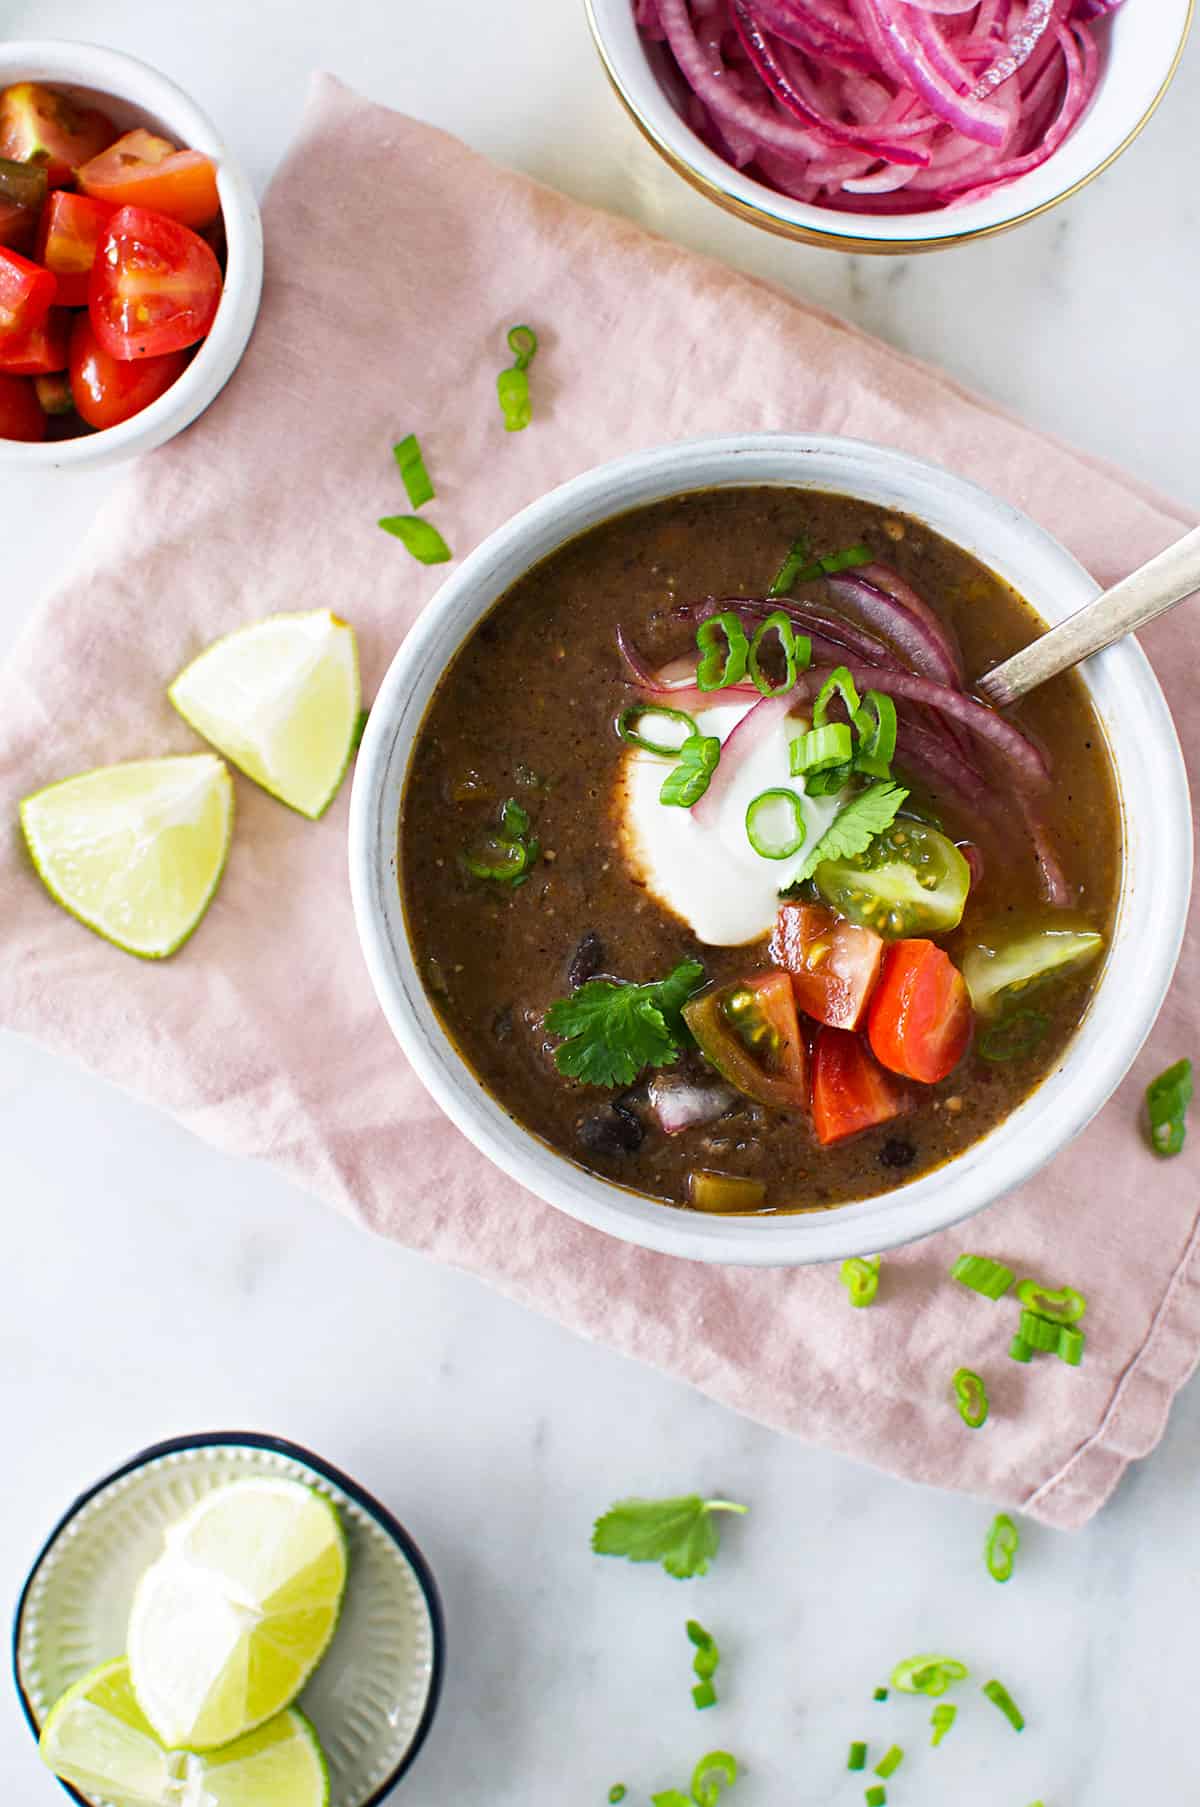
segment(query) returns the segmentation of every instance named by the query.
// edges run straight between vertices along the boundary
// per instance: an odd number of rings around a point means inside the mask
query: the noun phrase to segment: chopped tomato
[[[46,417],[38,403],[33,384],[28,378],[0,375],[0,439],[34,442],[42,441],[46,434]]]
[[[961,1059],[969,1041],[973,1019],[970,998],[964,978],[943,950],[926,939],[896,941],[888,950],[882,975],[870,1007],[869,1028],[870,1043],[879,1060],[890,1070],[927,1084],[934,1084],[948,1076]]]
[[[90,276],[105,225],[115,209],[109,204],[64,190],[55,190],[50,195],[40,217],[37,242],[37,260],[57,276],[57,300],[60,305],[82,307],[88,304]]]
[[[189,360],[183,351],[129,362],[113,359],[98,343],[88,314],[78,315],[70,339],[69,364],[71,391],[77,411],[88,424],[99,429],[111,428],[136,414],[158,398],[175,381]]]
[[[79,187],[85,194],[117,206],[130,205],[153,210],[192,228],[206,226],[217,217],[220,207],[215,166],[211,159],[199,152],[177,149],[171,142],[139,128],[119,138],[78,172]]]
[[[37,215],[28,208],[0,198],[0,246],[7,246],[23,251],[32,250],[37,230]]]
[[[817,1034],[813,1057],[812,1109],[814,1129],[819,1143],[825,1147],[892,1120],[908,1108],[908,1099],[876,1062],[862,1037],[840,1029],[824,1027]]]
[[[91,277],[89,312],[97,340],[111,356],[124,362],[178,351],[205,338],[218,310],[222,287],[220,268],[211,247],[189,228],[139,207],[123,206],[108,220]]]
[[[713,987],[688,1001],[682,1013],[703,1055],[730,1085],[759,1102],[783,1108],[803,1108],[807,1100],[807,1056],[799,1026],[790,976],[779,971]]]
[[[39,375],[34,378],[34,387],[38,402],[45,415],[65,415],[74,411],[74,404],[71,392],[69,377],[65,371]]]
[[[57,282],[52,274],[11,248],[3,247],[0,251],[0,341],[9,336],[17,336],[27,333],[44,320],[56,296]]]
[[[69,309],[53,308],[42,322],[24,334],[0,335],[0,371],[11,375],[34,376],[63,370],[67,367],[69,338],[72,318]]]
[[[117,136],[117,129],[108,116],[99,110],[81,106],[61,91],[26,81],[6,88],[0,96],[0,155],[21,162],[36,162],[44,165],[50,187],[61,187],[73,180],[80,166],[103,151]]]
[[[883,939],[873,931],[837,917],[828,909],[808,904],[784,903],[780,908],[769,951],[773,963],[790,971],[797,1004],[807,1015],[826,1025],[852,1030],[859,1027],[879,974],[884,948]]]

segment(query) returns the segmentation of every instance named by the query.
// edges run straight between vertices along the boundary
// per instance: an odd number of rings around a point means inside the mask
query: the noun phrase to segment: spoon
[[[976,693],[997,708],[1007,707],[1037,686],[1148,623],[1200,588],[1200,528],[1194,529],[1170,547],[983,676],[975,686]]]

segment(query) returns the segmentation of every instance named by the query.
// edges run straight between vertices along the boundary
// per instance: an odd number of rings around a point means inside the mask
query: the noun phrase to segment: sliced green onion
[[[994,1580],[1001,1583],[1007,1582],[1013,1573],[1015,1556],[1019,1548],[1020,1538],[1017,1527],[1009,1515],[1001,1513],[996,1516],[989,1530],[985,1544],[985,1561],[989,1573]]]
[[[1009,1352],[1010,1358],[1021,1363],[1030,1363],[1035,1352],[1032,1346],[1022,1336],[1016,1335],[1010,1345]]]
[[[738,1765],[736,1760],[729,1752],[714,1750],[701,1757],[694,1769],[691,1784],[691,1797],[698,1807],[716,1807],[716,1803],[723,1787],[732,1786],[738,1778]]]
[[[413,557],[423,564],[429,565],[449,561],[453,555],[439,531],[428,521],[414,516],[396,515],[378,519],[378,526],[401,541]]]
[[[717,1696],[712,1679],[719,1665],[720,1659],[719,1650],[712,1636],[696,1620],[688,1620],[686,1624],[686,1635],[697,1651],[693,1661],[693,1670],[699,1681],[692,1691],[693,1703],[699,1710],[716,1704]]]
[[[497,376],[497,395],[504,418],[505,430],[510,433],[525,430],[533,418],[527,373],[521,366],[515,366],[503,369]]]
[[[850,1744],[846,1768],[850,1771],[861,1771],[865,1769],[868,1748],[866,1742],[853,1742]]]
[[[1083,1332],[1072,1326],[1063,1325],[1060,1330],[1056,1352],[1060,1359],[1069,1365],[1079,1366],[1082,1361],[1085,1345],[1085,1336]]]
[[[701,656],[698,664],[696,682],[699,689],[706,692],[718,690],[739,682],[746,675],[749,652],[749,644],[741,620],[734,611],[726,611],[702,622],[697,630],[696,639]]]
[[[1057,1322],[1027,1309],[1022,1309],[1017,1336],[1037,1352],[1058,1352],[1060,1332],[1063,1327]]]
[[[795,684],[798,671],[807,669],[812,660],[811,640],[806,636],[796,634],[790,619],[784,611],[775,611],[766,617],[756,629],[750,648],[748,662],[749,673],[757,689],[765,696],[782,694],[792,689]],[[761,668],[761,654],[766,637],[772,633],[777,636],[784,660],[785,670],[783,681],[774,686]]]
[[[528,832],[530,825],[530,818],[527,811],[513,798],[508,798],[502,806],[500,820],[503,831],[514,838],[524,837]]]
[[[982,1692],[1004,1715],[1015,1731],[1019,1732],[1024,1729],[1025,1721],[1019,1709],[1002,1683],[992,1679],[983,1685]]]
[[[799,573],[809,560],[809,546],[806,538],[802,537],[794,540],[767,593],[772,599],[785,595],[793,586]]]
[[[1043,1039],[1049,1027],[1049,1018],[1041,1012],[1029,1008],[1013,1012],[988,1029],[977,1041],[976,1050],[981,1057],[993,1063],[1005,1063],[1027,1057],[1034,1051]]]
[[[856,769],[874,777],[889,778],[897,741],[897,711],[892,698],[872,689],[864,697],[856,722],[860,737],[859,749],[855,759]]]
[[[746,834],[752,848],[761,857],[775,861],[788,859],[800,850],[806,839],[807,831],[801,798],[789,789],[775,786],[760,793],[747,806],[745,821]],[[791,812],[791,829],[777,827],[773,832],[769,818],[780,814],[784,810]]]
[[[863,1258],[857,1257],[844,1260],[839,1271],[842,1284],[846,1286],[851,1305],[857,1308],[869,1307],[874,1300],[878,1289],[881,1259],[879,1255]],[[881,1694],[877,1691],[876,1698],[886,1698],[886,1690]]]
[[[887,1800],[887,1791],[883,1785],[875,1785],[865,1789],[865,1797],[866,1807],[885,1807]]]
[[[828,723],[805,733],[791,742],[791,773],[797,776],[825,771],[848,762],[853,756],[853,735],[849,725],[842,723]]]
[[[853,775],[854,767],[851,761],[823,772],[806,775],[805,786],[807,794],[812,797],[835,795],[843,789]]]
[[[652,1807],[694,1807],[690,1797],[679,1790],[670,1789],[651,1796]]]
[[[812,720],[815,729],[825,725],[829,705],[835,694],[840,694],[852,723],[856,719],[861,707],[859,696],[849,669],[843,665],[834,669],[823,685],[814,704]]]
[[[821,557],[816,561],[824,575],[834,575],[843,570],[854,568],[871,563],[874,555],[865,544],[858,543]]]
[[[1186,1114],[1193,1095],[1192,1062],[1185,1058],[1175,1063],[1152,1081],[1146,1092],[1146,1102],[1149,1120],[1151,1146],[1158,1155],[1168,1157],[1179,1154],[1183,1149],[1186,1137]]]
[[[476,878],[511,882],[522,876],[532,862],[531,851],[536,858],[536,843],[529,844],[522,840],[505,838],[494,834],[485,837],[462,855],[463,865]]]
[[[878,1687],[874,1692],[873,1698],[875,1702],[885,1702],[889,1697],[889,1692],[887,1688],[883,1687]]]
[[[536,332],[528,325],[518,324],[509,329],[507,335],[507,344],[514,355],[515,367],[522,370],[526,369],[538,350],[538,340]]]
[[[673,758],[680,754],[687,741],[693,736],[700,737],[698,728],[692,716],[686,712],[657,704],[644,702],[631,705],[622,710],[616,721],[617,732],[624,741],[640,749],[662,757]],[[639,724],[646,718],[656,718],[662,721],[680,724],[684,732],[677,741],[665,743],[651,739],[641,731]]]
[[[1056,1291],[1047,1289],[1032,1280],[1023,1280],[1018,1287],[1017,1296],[1021,1304],[1042,1317],[1052,1319],[1062,1324],[1075,1324],[1083,1318],[1087,1309],[1086,1297],[1068,1286],[1064,1286]]]
[[[938,1704],[933,1710],[931,1717],[932,1734],[931,1745],[937,1747],[953,1726],[957,1715],[957,1707],[951,1703]]]
[[[1013,1271],[999,1262],[980,1255],[964,1254],[957,1259],[951,1271],[951,1278],[972,1290],[994,1301],[998,1301],[1012,1287],[1015,1277]]]
[[[626,1786],[621,1783],[611,1786],[607,1797],[611,1807],[615,1807],[626,1798],[627,1791]]]
[[[711,1680],[705,1680],[694,1685],[691,1691],[694,1705],[697,1710],[704,1710],[716,1704],[717,1698],[715,1688]]]
[[[434,498],[435,491],[427,471],[417,437],[410,433],[393,447],[393,454],[403,479],[411,508],[418,509],[426,502]]]
[[[703,735],[697,732],[679,749],[679,762],[666,778],[660,790],[660,803],[689,808],[697,802],[707,789],[721,756],[721,743],[717,737]]]
[[[899,1692],[937,1697],[946,1693],[952,1684],[968,1677],[969,1672],[966,1666],[957,1660],[941,1655],[917,1655],[898,1664],[892,1673],[891,1683]]]
[[[986,1422],[989,1411],[989,1403],[985,1383],[978,1373],[965,1368],[958,1368],[953,1377],[953,1387],[960,1416],[970,1429],[979,1428]]]
[[[875,1767],[875,1774],[884,1779],[888,1779],[898,1769],[904,1758],[904,1752],[902,1747],[893,1745]]]

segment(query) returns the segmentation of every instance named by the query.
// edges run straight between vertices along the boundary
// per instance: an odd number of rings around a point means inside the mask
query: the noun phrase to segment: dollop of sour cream
[[[811,724],[800,713],[780,717],[775,728],[741,760],[712,822],[697,823],[690,808],[661,804],[659,792],[674,761],[631,747],[619,768],[617,806],[623,855],[633,875],[662,906],[686,923],[700,942],[716,946],[735,946],[759,940],[773,929],[779,904],[779,892],[796,879],[809,852],[840,810],[839,796],[808,797],[803,779],[790,775],[790,746]],[[746,833],[746,811],[755,797],[770,788],[789,788],[800,800],[806,834],[801,848],[787,860],[768,859],[755,852]],[[755,702],[741,698],[699,711],[695,718],[702,733],[725,740]]]

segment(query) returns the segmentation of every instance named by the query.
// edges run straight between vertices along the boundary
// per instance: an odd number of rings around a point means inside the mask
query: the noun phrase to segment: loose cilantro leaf
[[[713,1515],[721,1511],[745,1514],[747,1507],[724,1500],[704,1500],[698,1494],[656,1501],[634,1498],[618,1501],[595,1523],[591,1548],[598,1554],[624,1557],[635,1562],[660,1561],[667,1573],[677,1578],[689,1578],[707,1573],[709,1561],[716,1556],[719,1546],[719,1531]]]
[[[630,1085],[645,1068],[666,1065],[675,1059],[687,1034],[680,1016],[683,1005],[704,979],[704,970],[698,961],[683,962],[664,980],[640,985],[602,979],[590,980],[571,995],[552,1004],[544,1023],[550,1034],[564,1038],[553,1058],[560,1072],[589,1084],[606,1087]]]
[[[811,876],[825,860],[849,858],[865,850],[876,837],[890,826],[908,795],[907,790],[889,781],[882,781],[874,784],[847,803],[810,851],[788,892]]]

